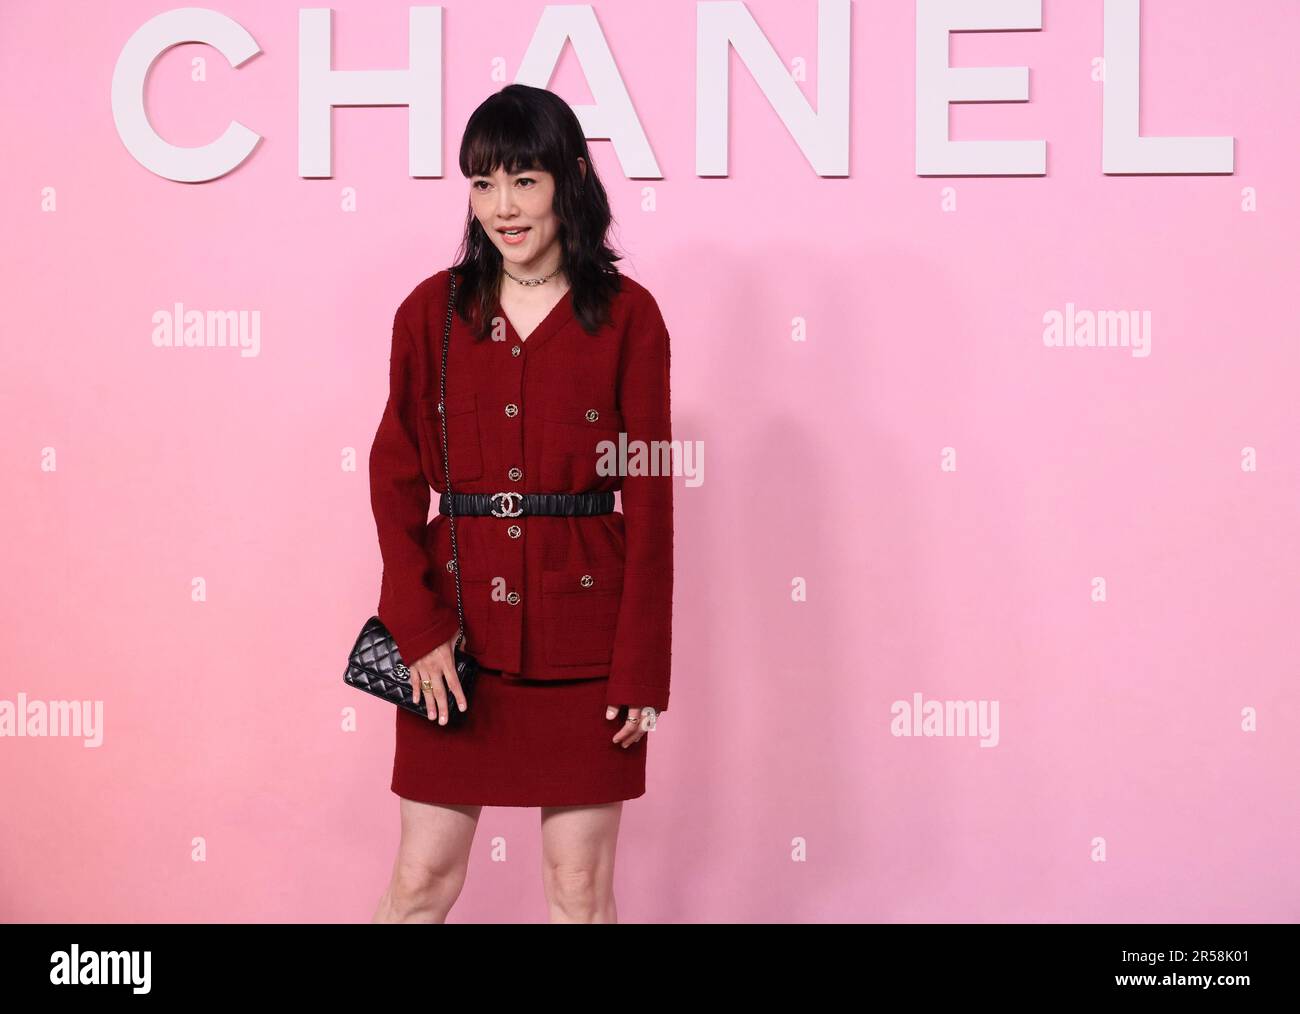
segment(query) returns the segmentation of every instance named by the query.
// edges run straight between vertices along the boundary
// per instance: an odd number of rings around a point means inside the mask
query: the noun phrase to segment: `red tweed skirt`
[[[547,806],[594,805],[639,797],[645,793],[646,751],[651,734],[627,748],[611,740],[627,716],[605,719],[607,679],[537,680],[488,668],[481,669],[464,724],[441,726],[427,718],[396,707],[395,751],[391,790],[400,797],[432,804],[500,806]]]

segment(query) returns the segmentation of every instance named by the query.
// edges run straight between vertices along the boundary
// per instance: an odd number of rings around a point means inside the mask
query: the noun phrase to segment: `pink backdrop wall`
[[[1049,171],[1043,178],[922,178],[915,176],[915,9],[902,1],[853,6],[850,177],[819,178],[733,55],[729,178],[694,175],[694,2],[594,5],[665,178],[627,180],[608,141],[593,141],[631,273],[655,292],[673,335],[675,435],[706,447],[702,485],[678,480],[674,700],[649,745],[649,794],[625,805],[617,884],[623,921],[1294,920],[1300,913],[1297,806],[1297,375],[1296,4],[1145,0],[1142,17],[1142,134],[1234,136],[1233,176],[1105,176],[1100,172],[1102,0],[1044,0],[1043,31],[954,35],[953,66],[1030,66],[1031,101],[953,107],[952,138],[1046,139]],[[102,705],[102,745],[75,738],[1,737],[0,915],[7,920],[366,920],[383,889],[399,834],[391,792],[392,711],[342,684],[343,658],[378,594],[379,562],[363,464],[384,401],[391,313],[416,283],[452,259],[467,189],[454,163],[461,128],[480,99],[513,79],[542,4],[450,2],[445,12],[444,178],[409,179],[405,109],[336,109],[332,180],[297,176],[297,3],[219,3],[264,49],[238,71],[202,45],[169,50],[150,77],[149,112],[160,133],[178,145],[204,144],[237,118],[265,137],[240,169],[204,185],[165,181],[132,160],[115,132],[108,85],[121,45],[160,5],[6,2],[0,12],[4,293],[5,656],[0,696]],[[485,809],[458,920],[543,920],[536,810]],[[176,304],[261,311],[261,354],[153,347],[151,314]],[[405,66],[407,5],[336,3],[335,67]],[[1067,307],[1150,311],[1152,352],[1044,347],[1044,315]],[[923,699],[997,702],[998,739],[894,736],[891,704]],[[816,4],[748,3],[784,62],[808,60],[804,95],[816,99]],[[571,51],[550,86],[575,104],[591,100]],[[207,81],[191,81],[193,58],[206,57]]]

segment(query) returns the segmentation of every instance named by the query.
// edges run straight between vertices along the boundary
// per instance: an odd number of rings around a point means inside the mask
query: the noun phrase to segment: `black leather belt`
[[[574,494],[570,493],[548,493],[544,494],[513,492],[484,493],[453,493],[454,515],[489,515],[497,517],[516,517],[528,515],[586,516],[613,513],[615,496],[612,491]],[[445,515],[449,513],[446,492],[439,495],[439,512]]]

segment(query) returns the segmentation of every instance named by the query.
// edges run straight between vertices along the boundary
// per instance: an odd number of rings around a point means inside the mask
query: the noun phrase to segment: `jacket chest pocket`
[[[543,418],[540,481],[545,492],[580,492],[598,488],[607,488],[617,473],[619,439],[624,425],[622,415],[614,408],[594,403],[577,403],[550,409]]]
[[[483,473],[483,459],[477,408],[477,394],[472,392],[448,398],[446,424],[453,486],[460,491],[462,481],[480,478]],[[433,478],[436,489],[445,489],[442,446],[442,425],[436,397],[420,401],[421,448],[426,475]]]
[[[619,563],[580,570],[547,570],[543,572],[543,620],[547,661],[556,665],[606,664],[611,661],[623,586],[623,564]]]

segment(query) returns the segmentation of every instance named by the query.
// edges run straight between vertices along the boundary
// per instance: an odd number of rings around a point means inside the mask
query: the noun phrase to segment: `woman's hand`
[[[447,690],[451,690],[461,711],[467,711],[468,705],[456,672],[454,661],[454,646],[457,634],[449,640],[410,666],[413,703],[419,704],[423,693],[429,720],[437,719],[441,725],[446,725],[450,714]],[[426,690],[424,684],[426,680],[431,684]]]
[[[613,738],[613,742],[620,743],[625,749],[642,738],[648,731],[653,730],[657,714],[651,707],[642,708],[628,706],[627,711],[627,718]],[[614,706],[608,706],[606,712],[607,721],[616,718],[621,709]]]

